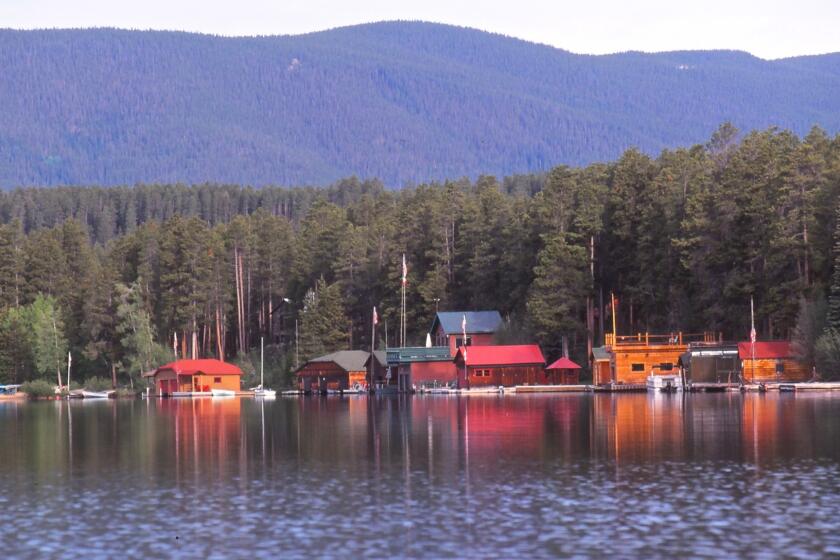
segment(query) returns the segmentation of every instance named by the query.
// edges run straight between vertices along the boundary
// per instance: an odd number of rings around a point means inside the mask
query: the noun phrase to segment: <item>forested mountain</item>
[[[632,145],[653,156],[662,149],[704,141],[721,122],[728,121],[745,130],[778,126],[803,135],[816,123],[832,134],[840,129],[840,58],[838,54],[767,61],[739,52],[626,53],[606,56],[587,56],[474,30],[427,23],[392,22],[356,26],[298,36],[231,38],[172,32],[98,30],[0,31],[0,186],[216,182],[257,185],[325,184],[349,176],[380,179],[389,187],[432,180],[546,171],[557,164],[579,165],[614,159]]]
[[[548,174],[429,183],[392,192],[376,181],[343,180],[326,189],[158,185],[111,188],[25,188],[0,195],[0,382],[56,376],[70,348],[77,377],[115,372],[122,383],[172,356],[173,337],[196,345],[199,354],[249,362],[249,352],[266,337],[273,383],[285,383],[294,360],[295,321],[298,325],[300,358],[339,348],[368,349],[372,306],[380,309],[379,347],[395,340],[399,304],[401,255],[405,254],[409,268],[407,296],[409,344],[422,344],[436,309],[498,309],[507,320],[499,341],[538,341],[549,359],[557,357],[566,336],[574,359],[586,364],[588,342],[599,344],[610,327],[607,304],[611,291],[619,298],[617,320],[619,333],[719,331],[726,339],[744,339],[749,333],[749,299],[754,296],[759,339],[795,338],[802,357],[826,375],[840,374],[840,141],[815,128],[804,137],[774,129],[741,134],[726,123],[703,145],[664,151],[656,159],[632,148],[612,162],[579,167],[556,166]]]

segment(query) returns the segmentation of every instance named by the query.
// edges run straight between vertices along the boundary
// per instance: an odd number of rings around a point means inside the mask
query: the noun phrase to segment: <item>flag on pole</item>
[[[463,314],[462,321],[462,343],[463,355],[465,363],[467,359],[467,338],[466,331],[467,325],[466,316],[467,315]]]
[[[174,334],[173,345],[173,349],[176,360],[178,357],[178,341],[177,332],[175,332]]]
[[[403,254],[402,257],[402,276],[401,278],[402,284],[404,287],[407,283],[407,267],[406,263],[405,254]]]
[[[372,322],[374,326],[378,324],[379,320],[378,316],[375,305],[373,308]]]
[[[753,300],[751,296],[751,324],[750,337],[751,343],[755,344],[757,338],[754,320],[754,309]]]

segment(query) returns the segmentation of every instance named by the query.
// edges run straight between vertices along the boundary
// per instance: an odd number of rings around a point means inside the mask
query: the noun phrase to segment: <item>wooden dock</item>
[[[590,386],[581,384],[565,384],[563,385],[521,385],[510,388],[506,388],[505,392],[511,391],[517,393],[556,393],[579,392],[584,392],[592,390]]]
[[[796,392],[801,391],[840,391],[840,382],[800,382],[798,383],[781,383],[777,384],[777,389],[780,391]]]
[[[740,390],[740,385],[737,383],[691,383],[689,386],[689,391],[694,392],[716,392],[735,391]]]
[[[647,385],[644,383],[613,383],[613,384],[593,386],[592,390],[596,392],[647,392]]]

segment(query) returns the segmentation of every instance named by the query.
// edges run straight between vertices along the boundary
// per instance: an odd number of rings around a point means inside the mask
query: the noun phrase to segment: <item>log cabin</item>
[[[498,311],[452,311],[450,312],[438,312],[435,317],[430,332],[433,343],[437,346],[448,346],[450,350],[450,357],[454,357],[459,347],[465,344],[469,346],[490,345],[494,344],[495,335],[502,324],[502,318]],[[462,324],[466,316],[466,341],[462,340],[464,338]]]
[[[779,382],[796,382],[809,380],[811,376],[806,367],[796,359],[790,341],[773,341],[771,342],[738,342],[738,356],[741,361],[741,368],[745,383]]]
[[[213,389],[220,389],[240,391],[242,370],[235,365],[214,359],[182,359],[164,365],[144,375],[153,379],[155,395],[170,396],[176,393],[208,393]]]
[[[457,383],[460,388],[467,388],[546,384],[545,368],[545,360],[539,346],[533,345],[484,346],[470,346],[465,349],[459,348],[454,360],[457,370]]]
[[[605,383],[603,371],[596,371],[595,384],[644,385],[649,375],[672,375],[677,373],[679,357],[688,349],[689,342],[698,342],[713,343],[716,339],[714,333],[708,333],[687,335],[680,332],[665,335],[645,333],[628,336],[617,336],[608,332],[604,349],[610,358],[610,381]],[[603,361],[599,364],[593,359],[593,366],[603,368]]]

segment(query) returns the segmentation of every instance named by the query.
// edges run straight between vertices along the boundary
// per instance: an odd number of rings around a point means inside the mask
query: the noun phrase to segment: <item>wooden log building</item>
[[[680,356],[686,352],[691,341],[713,343],[716,339],[714,333],[708,333],[687,335],[680,332],[665,335],[659,334],[641,333],[629,336],[618,336],[608,333],[605,338],[605,347],[593,349],[592,359],[594,384],[599,385],[611,384],[644,385],[649,375],[673,375],[677,373]],[[607,355],[609,359],[609,381],[607,378]]]
[[[295,373],[298,380],[299,389],[305,392],[315,391],[320,392],[331,390],[365,389],[369,388],[369,375],[367,366],[370,353],[362,350],[344,350],[311,359],[301,366]],[[374,383],[382,383],[385,378],[385,352],[374,352]]]
[[[466,348],[466,367],[464,348],[459,348],[454,360],[457,370],[457,381],[459,388],[472,388],[494,386],[505,386],[546,384],[545,360],[539,346],[533,345],[482,346],[470,346]]]
[[[787,341],[774,341],[770,342],[738,342],[738,356],[741,361],[741,366],[744,382],[749,383],[776,382],[792,382],[807,381],[811,378],[811,374],[803,364],[799,362],[793,352],[791,343]]]

